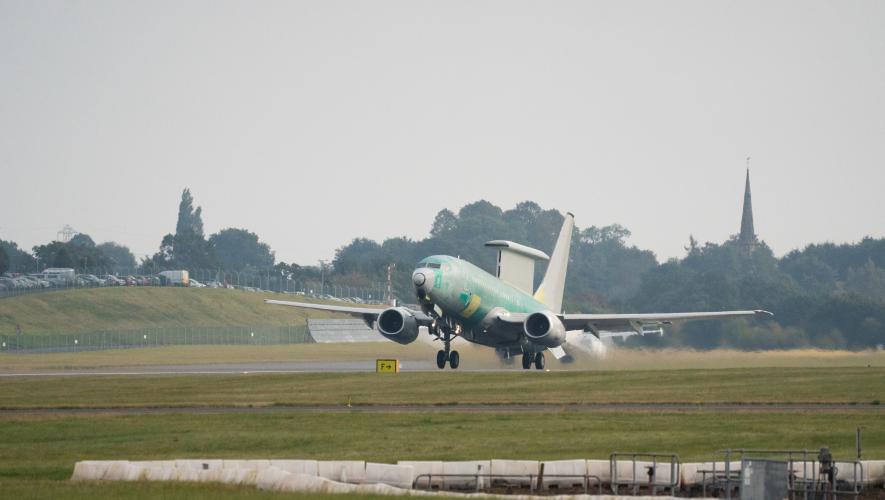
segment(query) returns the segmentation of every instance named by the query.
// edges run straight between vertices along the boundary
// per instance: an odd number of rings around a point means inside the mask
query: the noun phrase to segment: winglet
[[[562,307],[562,300],[570,250],[572,233],[574,226],[574,215],[567,212],[543,280],[534,294],[534,298],[548,307],[554,312],[560,314]]]

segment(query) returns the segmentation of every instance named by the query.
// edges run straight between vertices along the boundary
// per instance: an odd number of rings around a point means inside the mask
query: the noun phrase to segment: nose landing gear
[[[447,362],[452,369],[457,369],[460,364],[460,356],[458,351],[451,350],[451,331],[445,326],[434,324],[431,328],[431,333],[436,335],[439,339],[439,330],[442,330],[442,339],[444,343],[444,349],[438,351],[437,355],[436,364],[439,369],[444,369]]]

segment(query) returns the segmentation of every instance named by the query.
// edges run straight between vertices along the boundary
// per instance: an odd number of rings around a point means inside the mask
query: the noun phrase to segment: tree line
[[[157,252],[138,260],[129,248],[116,242],[105,242],[97,245],[88,234],[76,234],[68,242],[53,241],[46,244],[34,246],[31,252],[21,248],[14,242],[0,239],[0,272],[34,273],[50,267],[71,268],[83,273],[103,270],[112,274],[154,274],[162,270],[180,269],[220,270],[230,272],[261,274],[273,273],[300,280],[319,280],[322,271],[315,267],[276,262],[275,255],[268,244],[260,241],[257,234],[243,228],[225,228],[207,237],[204,232],[201,207],[194,205],[194,197],[186,187],[182,192],[174,233],[163,235]]]
[[[776,314],[772,320],[703,321],[674,326],[667,335],[629,338],[630,345],[685,346],[704,349],[720,347],[751,349],[811,347],[861,349],[885,345],[885,239],[865,238],[856,244],[813,244],[777,259],[763,240],[754,251],[748,251],[733,237],[723,243],[699,243],[690,236],[683,257],[659,262],[654,253],[627,243],[631,233],[626,227],[615,224],[606,226],[577,227],[573,235],[564,304],[565,311],[602,312],[667,312],[736,309],[768,309]],[[456,213],[446,208],[437,212],[426,238],[417,240],[397,236],[380,242],[358,237],[338,249],[328,269],[276,261],[270,246],[246,229],[228,228],[205,237],[201,211],[188,188],[183,190],[175,230],[162,238],[157,253],[137,261],[128,247],[112,242],[97,244],[83,233],[64,243],[56,241],[34,247],[31,253],[18,248],[14,242],[0,241],[0,271],[28,272],[47,267],[131,269],[139,265],[146,274],[166,269],[215,269],[261,273],[273,271],[293,279],[316,280],[324,273],[326,282],[346,286],[368,286],[385,280],[389,263],[397,267],[392,279],[394,292],[403,302],[412,302],[411,270],[419,259],[434,254],[456,255],[494,273],[496,254],[482,244],[493,239],[513,240],[551,253],[564,215],[527,200],[506,211],[484,200],[465,205]],[[540,281],[545,265],[536,268],[536,284]]]
[[[664,336],[630,337],[627,344],[665,347],[762,349],[810,347],[858,349],[874,348],[885,344],[885,239],[865,238],[857,244],[813,244],[777,259],[763,240],[753,252],[740,245],[736,235],[724,242],[700,244],[690,236],[683,258],[659,262],[653,252],[627,244],[631,231],[615,224],[601,227],[576,228],[573,235],[563,308],[571,312],[669,312],[747,309],[766,309],[776,313],[772,320],[699,321],[675,326]],[[382,279],[386,263],[395,262],[399,269],[411,270],[417,259],[434,254],[458,255],[493,274],[496,254],[482,245],[486,240],[506,239],[530,245],[550,254],[564,217],[556,210],[545,210],[530,200],[506,210],[482,200],[462,207],[457,214],[444,208],[433,220],[429,237],[415,242],[406,238],[391,238],[379,243],[359,237],[337,251],[333,264],[334,271],[350,278]],[[396,274],[395,288],[400,297],[412,297],[408,271]],[[545,265],[536,266],[536,286],[543,274]]]

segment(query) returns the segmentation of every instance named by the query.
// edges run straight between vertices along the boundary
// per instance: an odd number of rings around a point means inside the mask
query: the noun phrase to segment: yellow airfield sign
[[[400,365],[399,360],[395,359],[376,359],[376,373],[398,373],[400,370]]]

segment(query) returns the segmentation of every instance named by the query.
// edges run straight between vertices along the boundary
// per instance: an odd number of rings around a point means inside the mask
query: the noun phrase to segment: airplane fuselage
[[[492,319],[497,308],[513,313],[531,313],[549,309],[533,297],[465,260],[445,255],[434,255],[420,261],[412,276],[419,301],[424,308],[437,306],[445,320],[452,321],[459,325],[461,336],[470,341],[484,345],[503,348],[524,349],[527,345],[521,331],[510,328],[496,328]]]

